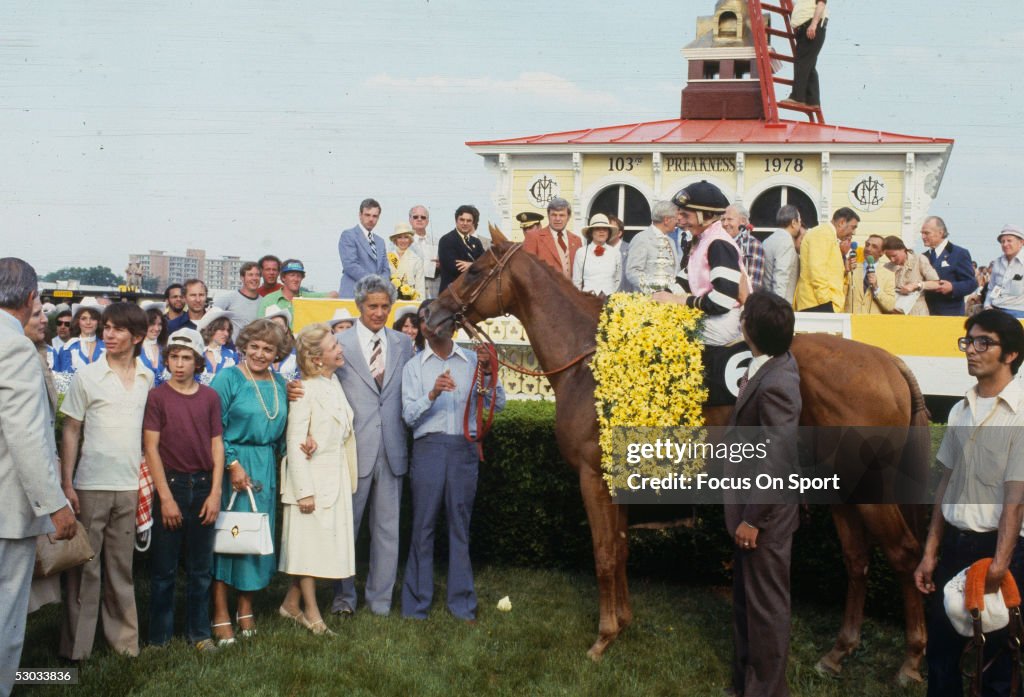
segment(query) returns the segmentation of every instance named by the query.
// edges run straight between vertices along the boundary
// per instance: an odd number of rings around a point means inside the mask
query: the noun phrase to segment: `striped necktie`
[[[372,257],[377,260],[378,254],[375,241],[373,233],[369,231],[368,236],[368,241]]]
[[[384,367],[382,357],[381,341],[379,337],[375,337],[372,343],[371,356],[369,364],[371,373],[379,389],[383,387],[384,373]]]

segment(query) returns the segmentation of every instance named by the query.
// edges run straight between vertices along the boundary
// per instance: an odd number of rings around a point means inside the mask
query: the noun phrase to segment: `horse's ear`
[[[492,244],[496,245],[508,242],[508,240],[499,228],[489,221],[488,225],[490,233]]]

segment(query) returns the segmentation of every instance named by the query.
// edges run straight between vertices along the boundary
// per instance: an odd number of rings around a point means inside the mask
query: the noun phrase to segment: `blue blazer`
[[[953,289],[949,296],[933,291],[925,292],[926,300],[930,315],[961,316],[965,314],[964,299],[978,287],[969,251],[948,241],[941,255],[933,259],[933,250],[927,250],[924,254],[938,274],[940,280],[951,282]]]
[[[342,266],[342,276],[340,282],[339,297],[349,299],[354,298],[355,283],[367,275],[376,274],[390,281],[390,275],[385,240],[377,234],[373,234],[377,252],[376,261],[372,254],[368,239],[358,225],[342,232],[339,239],[338,248]]]
[[[346,363],[335,372],[353,411],[359,477],[371,475],[379,451],[384,448],[392,474],[402,476],[408,471],[408,452],[407,433],[402,416],[402,374],[406,363],[414,354],[411,340],[405,334],[386,328],[387,350],[383,387],[379,389],[368,368],[366,355],[360,345],[358,331],[355,327],[336,335],[337,341],[343,348]]]

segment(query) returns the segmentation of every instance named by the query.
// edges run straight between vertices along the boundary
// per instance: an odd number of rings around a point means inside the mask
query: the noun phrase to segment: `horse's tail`
[[[893,361],[906,382],[911,398],[911,409],[907,439],[901,456],[900,471],[906,484],[900,496],[903,515],[918,541],[923,542],[927,527],[927,515],[931,505],[922,500],[930,478],[931,462],[930,414],[927,407],[917,379],[904,362],[899,357],[893,356]],[[918,504],[911,503],[919,500]]]

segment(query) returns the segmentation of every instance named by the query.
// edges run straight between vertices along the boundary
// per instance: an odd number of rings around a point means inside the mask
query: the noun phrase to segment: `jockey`
[[[724,346],[741,338],[739,319],[742,302],[749,293],[750,285],[738,246],[722,225],[721,219],[730,202],[717,187],[704,180],[689,185],[678,192],[672,200],[680,210],[680,226],[691,233],[693,238],[677,279],[681,292],[660,291],[652,296],[655,301],[682,304],[702,310],[706,314],[703,331],[705,345]]]

